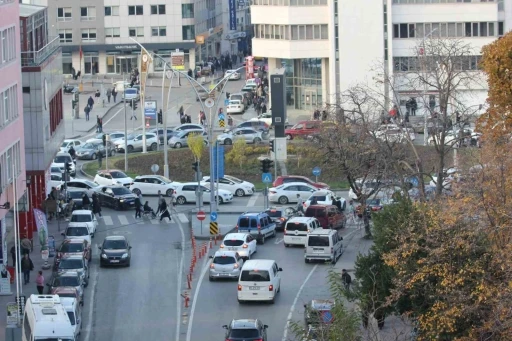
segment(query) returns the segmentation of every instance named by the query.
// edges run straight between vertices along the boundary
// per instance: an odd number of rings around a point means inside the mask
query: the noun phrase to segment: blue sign
[[[329,311],[323,311],[322,314],[322,319],[324,323],[331,323],[333,320],[333,316],[331,312]]]
[[[262,173],[262,182],[265,183],[271,183],[272,181],[272,174],[270,173]]]
[[[232,30],[237,30],[237,26],[236,9],[236,0],[229,0],[229,29]]]
[[[213,175],[210,181],[216,181],[218,177],[219,178],[225,177],[224,176],[225,169],[224,164],[224,146],[221,146],[215,145],[213,149]]]
[[[156,119],[157,111],[157,101],[153,100],[145,100],[144,103],[144,114],[147,119]]]
[[[415,187],[418,187],[419,185],[419,181],[417,177],[414,176],[409,179],[410,183]]]
[[[225,99],[224,102],[224,106],[228,106],[229,104],[229,99]]]
[[[321,172],[321,168],[319,167],[314,167],[312,172],[314,176],[320,176]]]
[[[222,113],[218,114],[219,121],[220,120],[224,120],[225,119],[225,115]]]
[[[210,219],[213,223],[214,222],[216,221],[218,216],[217,212],[211,212],[210,215]]]

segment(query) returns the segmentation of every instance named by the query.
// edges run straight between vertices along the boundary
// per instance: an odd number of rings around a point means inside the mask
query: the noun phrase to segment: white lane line
[[[124,110],[124,106],[120,106],[122,107],[109,119],[104,123],[105,126],[113,119],[122,111]]]
[[[185,214],[183,213],[178,213],[179,220],[183,223],[188,223],[189,221]]]
[[[191,341],[191,336],[194,316],[197,300],[198,302],[198,296],[200,291],[201,285],[208,269],[207,265],[209,261],[209,257],[204,257],[203,266],[200,277],[199,277],[195,291],[194,295],[190,312],[189,320],[188,325],[186,337],[186,341]],[[207,253],[207,255],[210,250],[209,246],[208,245]]]
[[[119,215],[118,218],[121,225],[128,225],[129,223],[127,217],[124,215]]]
[[[176,304],[177,314],[176,319],[177,323],[176,324],[176,328],[175,341],[180,341],[180,337],[181,325],[178,321],[180,321],[181,317],[181,307],[182,303],[181,296],[183,276],[184,263],[185,251],[185,236],[183,228],[178,221],[178,226],[180,230],[181,236],[181,256],[180,265],[178,270],[177,283],[177,294],[176,298],[177,300]]]
[[[311,271],[305,279],[295,297],[287,317],[287,320],[284,331],[282,341],[286,341],[289,339],[287,338],[289,326],[292,319],[293,313],[298,300],[306,284],[317,268],[319,264],[315,265]]]
[[[107,216],[103,216],[103,221],[105,226],[106,225],[110,226],[114,224],[112,218],[113,217]]]
[[[153,219],[151,219],[151,224],[155,225],[159,225],[160,223],[159,219],[157,218]]]
[[[278,238],[280,239],[276,239],[275,242],[276,245],[282,243],[284,240],[284,238]]]
[[[260,195],[260,193],[257,193],[253,194],[253,195],[248,202],[247,206],[250,207],[256,206],[255,205],[255,204],[258,199]]]
[[[93,279],[96,275],[96,277],[93,284],[92,289],[89,300],[89,308],[87,326],[86,324],[85,332],[84,341],[89,341],[90,335],[92,329],[93,315],[93,304],[95,299],[96,289],[98,283],[99,271],[98,273],[96,267],[92,267],[93,277]],[[95,249],[99,248],[97,242],[94,246]]]

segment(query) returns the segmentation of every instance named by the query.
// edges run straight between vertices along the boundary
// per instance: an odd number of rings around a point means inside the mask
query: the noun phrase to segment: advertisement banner
[[[148,119],[156,119],[157,111],[157,101],[155,100],[145,100],[144,103],[144,110],[145,118]]]
[[[184,52],[181,52],[177,51],[175,52],[171,52],[171,67],[176,70],[185,70],[185,57]]]
[[[230,30],[237,30],[237,26],[236,9],[236,1],[234,0],[229,0],[229,26]]]
[[[17,303],[11,302],[7,304],[7,328],[14,328],[17,326],[18,320],[18,307]]]
[[[220,146],[216,145],[213,150],[213,163],[214,165],[213,180],[217,180],[219,178],[224,177],[224,169],[225,171],[224,162],[224,146]]]
[[[47,220],[46,216],[44,212],[38,209],[33,209],[34,219],[35,219],[40,243],[41,246],[42,244],[42,250],[47,250],[48,248],[48,233]]]

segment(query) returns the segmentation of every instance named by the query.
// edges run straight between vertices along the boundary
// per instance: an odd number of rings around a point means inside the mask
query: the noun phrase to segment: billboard
[[[144,114],[146,119],[156,119],[157,111],[157,101],[155,100],[145,100],[144,103]]]
[[[232,30],[237,30],[237,26],[236,9],[236,1],[234,0],[229,0],[229,29]]]
[[[185,70],[185,56],[184,52],[181,52],[177,51],[175,52],[171,52],[171,67],[176,70]]]

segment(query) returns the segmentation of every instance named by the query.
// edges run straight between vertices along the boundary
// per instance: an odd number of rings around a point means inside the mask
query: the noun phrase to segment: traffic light
[[[133,102],[132,109],[135,110],[137,109],[137,105],[138,105],[136,101],[134,99]]]
[[[272,161],[268,159],[263,159],[265,160],[261,160],[261,169],[262,173],[268,173],[273,166],[273,162]]]
[[[106,134],[103,134],[102,139],[104,148],[106,145]]]
[[[199,170],[199,162],[197,161],[193,163],[192,166],[193,170],[196,172],[200,171]]]
[[[275,152],[275,140],[270,140],[269,143],[269,149],[271,152]]]
[[[65,164],[65,171],[66,173],[70,173],[71,171],[71,165],[70,163],[66,161]]]
[[[158,122],[159,124],[163,124],[163,121],[162,114],[160,111],[158,114]]]
[[[133,101],[129,101],[129,105],[132,109],[132,105]]]

